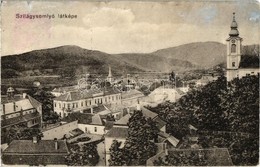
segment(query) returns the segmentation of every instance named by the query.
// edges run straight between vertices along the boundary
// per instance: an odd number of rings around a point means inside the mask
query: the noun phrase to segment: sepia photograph
[[[255,166],[259,165],[259,129],[260,23],[260,1],[254,0],[164,0],[160,1],[152,0],[65,0],[43,1],[39,0],[13,1],[2,0],[0,13],[1,83],[1,153],[0,166]]]

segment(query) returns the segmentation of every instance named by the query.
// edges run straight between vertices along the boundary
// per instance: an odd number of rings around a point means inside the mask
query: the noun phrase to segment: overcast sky
[[[129,2],[125,1],[89,2],[76,1],[66,2],[41,2],[37,1],[31,2],[4,2],[1,7],[2,9],[2,55],[16,54],[38,49],[51,48],[64,45],[76,45],[88,49],[98,50],[109,53],[127,53],[132,52],[145,53],[154,51],[160,49],[176,46],[187,43],[201,41],[215,41],[224,43],[228,36],[232,19],[232,13],[236,11],[236,19],[238,23],[240,35],[243,39],[243,44],[250,44],[259,43],[260,39],[260,34],[259,30],[260,26],[260,18],[259,3],[246,1],[242,0],[238,1],[222,1],[202,1],[198,2],[178,1],[163,2],[145,1],[135,1]],[[16,19],[16,13],[23,14],[44,14],[55,15],[55,19]],[[77,15],[77,19],[61,19],[57,18],[57,14],[68,14]]]

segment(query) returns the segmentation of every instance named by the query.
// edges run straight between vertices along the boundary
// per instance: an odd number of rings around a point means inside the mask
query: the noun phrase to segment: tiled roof
[[[114,121],[106,121],[105,124],[105,130],[109,130],[113,127],[114,123]]]
[[[74,91],[78,89],[78,86],[76,85],[72,86],[64,87],[55,88],[51,91],[54,92],[61,93],[65,92]]]
[[[92,116],[94,115],[86,113],[72,112],[74,113],[71,113],[66,117],[62,119],[62,122],[71,122],[77,120],[78,120],[78,123],[81,124],[90,124],[92,121]]]
[[[121,93],[117,91],[112,89],[105,89],[107,90],[102,91],[104,90],[95,90],[81,91],[77,90],[77,91],[68,92],[54,99],[54,100],[61,101],[75,101],[83,99],[87,99],[89,98],[101,96],[114,94],[118,94]]]
[[[53,140],[41,140],[36,143],[33,143],[32,140],[13,140],[8,147],[8,148],[3,151],[4,155],[5,153],[24,154],[37,154],[35,153],[41,154],[45,154],[49,153],[51,154],[55,153],[66,154],[68,153],[68,149],[65,141],[61,140],[57,140],[58,144],[58,148],[56,151],[55,146],[55,141]]]
[[[133,98],[137,98],[142,97],[145,95],[143,93],[135,89],[131,89],[130,91],[123,92],[122,95],[122,99]]]
[[[42,105],[42,104],[32,97],[28,95],[27,96],[31,103],[34,108],[37,108]]]
[[[104,123],[100,117],[99,115],[94,115],[93,117],[92,115],[92,120],[91,124],[96,125],[103,125]]]
[[[141,107],[142,112],[143,114],[146,118],[150,118],[153,119],[158,116],[158,114],[151,111],[144,107]]]
[[[124,139],[128,137],[128,128],[118,127],[113,127],[112,129],[108,131],[108,133],[104,136],[108,137],[117,138],[124,138]]]
[[[161,119],[160,117],[157,117],[153,120],[155,121],[158,128],[160,129],[166,125],[166,122]]]
[[[120,125],[124,126],[127,125],[128,122],[131,116],[132,115],[128,114],[124,116],[113,124],[116,125]]]
[[[41,116],[38,112],[33,112],[35,113],[26,114],[22,116],[15,117],[6,119],[5,120],[1,120],[1,127],[4,127],[17,124],[24,122],[26,122],[32,119],[37,118]]]
[[[179,141],[178,139],[173,136],[161,131],[157,134],[160,136],[166,139],[167,140],[175,147],[178,145]]]
[[[32,104],[29,99],[22,99],[20,100],[15,102],[11,102],[5,103],[5,114],[9,114],[20,111],[22,110],[20,109],[25,110],[26,110],[34,108]],[[15,106],[15,111],[14,109]]]

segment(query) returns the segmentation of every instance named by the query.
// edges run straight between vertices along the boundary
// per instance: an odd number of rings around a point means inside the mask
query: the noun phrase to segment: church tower
[[[231,30],[229,34],[229,38],[225,41],[227,41],[227,68],[226,72],[227,80],[228,82],[237,77],[238,77],[238,71],[241,58],[241,46],[242,38],[239,37],[238,25],[235,19],[235,13],[233,13],[233,20],[231,24]]]
[[[107,77],[107,81],[111,83],[112,83],[113,78],[112,77],[111,67],[109,65],[109,72]]]

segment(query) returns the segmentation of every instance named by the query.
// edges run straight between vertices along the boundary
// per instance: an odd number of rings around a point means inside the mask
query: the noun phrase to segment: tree
[[[110,150],[109,148],[110,154],[110,158],[108,162],[109,162],[109,166],[121,166],[126,165],[126,161],[124,153],[124,149],[122,149],[120,148],[121,144],[121,142],[119,142],[116,140],[114,140],[112,144]]]
[[[128,124],[129,129],[128,130],[129,137],[126,139],[125,146],[124,148],[127,156],[127,160],[126,164],[129,165],[145,165],[147,159],[156,154],[157,148],[157,147],[152,140],[151,142],[149,137],[156,133],[154,129],[150,128],[152,127],[147,124],[147,121],[143,115],[141,111],[135,111],[133,115],[130,118]]]
[[[120,144],[122,144],[117,141],[114,141],[110,149],[110,154],[111,158],[109,161],[110,165],[129,165],[133,166],[138,165],[145,165],[147,160],[148,159],[156,154],[157,148],[157,147],[153,141],[156,137],[156,135],[159,131],[154,122],[150,119],[147,120],[140,111],[134,111],[133,115],[130,118],[128,124],[128,137],[127,137],[125,142],[124,147],[120,148]]]
[[[99,161],[99,156],[97,150],[97,145],[93,143],[89,143],[80,146],[76,144],[70,146],[70,151],[69,155],[65,157],[67,165],[72,166],[82,166],[86,165],[91,166],[95,166]]]
[[[56,123],[59,119],[59,115],[53,111],[53,99],[56,97],[51,93],[42,89],[37,89],[28,93],[34,98],[41,103],[42,103],[42,114],[43,121],[49,122],[52,123]]]

